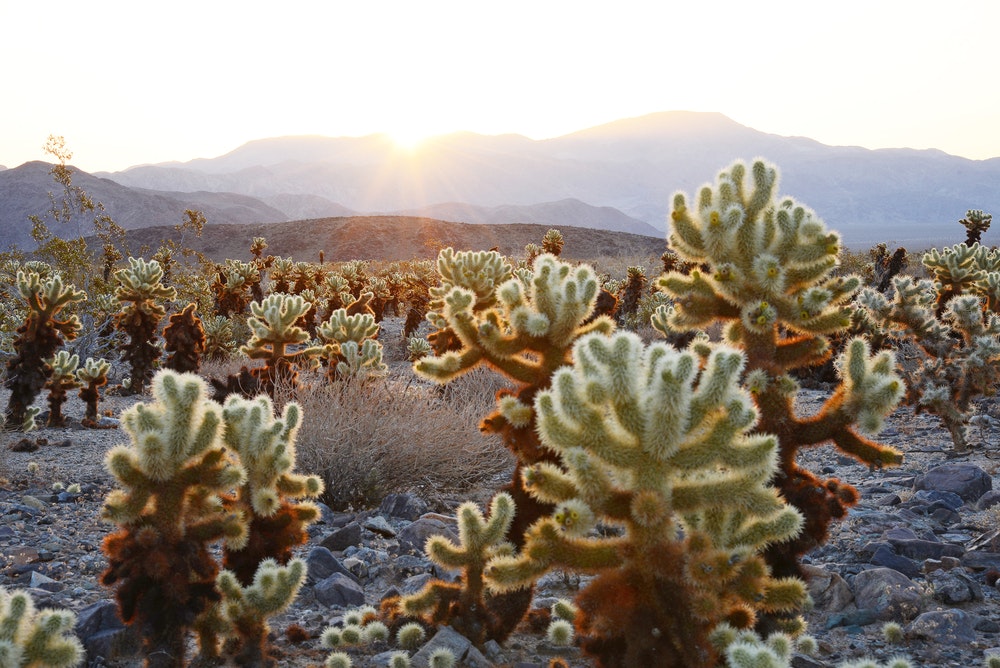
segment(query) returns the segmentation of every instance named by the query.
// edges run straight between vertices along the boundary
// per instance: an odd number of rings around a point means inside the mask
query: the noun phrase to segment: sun
[[[419,149],[424,142],[431,137],[431,133],[415,128],[397,128],[387,133],[395,146],[400,149],[407,152],[414,152]]]

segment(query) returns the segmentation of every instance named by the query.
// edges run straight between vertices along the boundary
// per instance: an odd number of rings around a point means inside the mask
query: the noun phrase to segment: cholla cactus
[[[320,517],[319,508],[313,503],[295,500],[316,497],[323,492],[323,484],[318,477],[293,473],[296,459],[295,440],[300,424],[301,414],[299,406],[293,402],[287,403],[281,416],[275,419],[271,399],[262,395],[250,401],[234,395],[228,398],[223,409],[224,441],[231,451],[237,453],[246,472],[246,479],[228,504],[230,508],[245,517],[249,524],[247,537],[234,545],[227,542],[224,552],[224,564],[244,586],[249,586],[260,563],[271,557],[282,565],[290,563],[292,549],[308,540],[306,528]]]
[[[543,237],[541,246],[542,252],[558,257],[560,255],[564,245],[564,241],[563,236],[559,230],[555,229],[549,229]]]
[[[920,364],[903,369],[908,389],[908,401],[919,409],[938,415],[950,433],[956,452],[965,452],[968,448],[966,428],[974,408],[972,402],[976,397],[993,394],[1000,377],[1000,316],[991,310],[983,310],[983,300],[974,294],[955,296],[945,303],[942,317],[936,315],[937,305],[942,291],[949,289],[945,284],[899,276],[895,281],[895,293],[891,301],[877,291],[865,290],[859,295],[858,302],[862,310],[864,323],[876,336],[897,338],[911,341],[920,353]],[[940,256],[928,254],[933,260]]]
[[[773,436],[752,433],[758,416],[750,395],[738,384],[745,360],[738,350],[701,346],[681,352],[662,342],[645,348],[637,335],[623,331],[609,338],[595,334],[579,339],[573,350],[574,365],[555,372],[551,388],[538,393],[534,404],[543,445],[559,454],[563,468],[544,462],[525,470],[525,484],[534,496],[557,507],[554,513],[531,526],[524,549],[517,556],[493,558],[486,570],[488,585],[500,591],[523,586],[555,567],[599,574],[578,597],[579,616],[576,624],[586,650],[598,657],[600,666],[714,666],[709,634],[723,620],[741,628],[753,627],[759,613],[790,612],[805,601],[805,587],[799,579],[773,579],[759,552],[768,544],[788,540],[798,532],[802,520],[798,513],[785,505],[769,482],[776,469],[777,442]],[[589,533],[599,519],[625,527],[623,536],[605,536]]]
[[[218,360],[226,359],[235,353],[239,346],[234,334],[232,321],[226,317],[219,315],[201,320],[205,336],[204,355],[207,359]]]
[[[420,591],[401,599],[398,606],[405,615],[416,617],[426,617],[427,622],[434,625],[450,624],[454,629],[478,645],[490,639],[504,634],[506,620],[495,612],[484,589],[483,570],[492,557],[511,553],[512,547],[505,539],[514,515],[514,502],[509,494],[500,493],[492,499],[488,521],[474,503],[467,502],[458,507],[459,546],[442,536],[430,536],[424,550],[434,563],[446,569],[461,571],[461,581],[456,583],[432,580]]]
[[[518,459],[511,482],[503,488],[513,497],[517,512],[506,537],[517,546],[522,545],[524,532],[536,519],[551,512],[551,506],[528,495],[522,485],[522,468],[541,461],[557,461],[554,453],[544,449],[538,439],[532,405],[535,393],[548,385],[553,371],[568,362],[573,341],[590,332],[609,333],[615,326],[607,317],[590,319],[599,289],[597,278],[589,266],[573,267],[548,254],[537,257],[533,272],[524,270],[517,278],[497,252],[455,252],[450,248],[442,250],[437,260],[442,285],[432,289],[433,309],[427,319],[439,329],[430,336],[440,355],[419,360],[415,365],[416,373],[442,384],[483,365],[490,367],[511,380],[516,388],[498,393],[496,410],[482,421],[481,430],[500,435]],[[511,601],[503,603],[505,623],[494,639],[501,639],[517,624],[530,602],[530,589],[510,594]]]
[[[1000,251],[987,248],[977,244],[968,245],[960,244],[939,251],[935,247],[923,255],[922,262],[930,273],[935,283],[936,294],[935,313],[939,318],[943,316],[946,305],[954,297],[965,294],[977,295],[986,298],[985,307],[993,311],[1000,311]]]
[[[169,353],[165,367],[180,373],[188,372],[199,373],[201,358],[206,348],[206,334],[201,320],[195,313],[197,305],[191,302],[180,312],[174,314],[169,317],[169,324],[164,328],[163,335],[165,342],[165,350]]]
[[[778,169],[759,159],[749,169],[739,161],[720,174],[715,184],[702,187],[693,210],[681,192],[674,196],[670,245],[683,259],[703,266],[702,270],[664,275],[658,285],[676,300],[668,324],[675,331],[693,330],[720,321],[727,324],[725,339],[743,348],[747,356],[746,386],[752,391],[761,416],[759,429],[778,438],[780,468],[775,482],[785,499],[804,514],[806,525],[798,539],[768,548],[768,562],[777,575],[799,575],[798,556],[825,541],[829,523],[858,500],[854,488],[835,479],[822,480],[795,462],[799,449],[831,442],[842,452],[874,467],[901,462],[901,454],[858,433],[875,433],[902,396],[904,389],[889,351],[872,355],[863,339],[849,341],[840,364],[842,384],[816,415],[799,418],[793,406],[798,387],[790,371],[819,364],[830,356],[828,337],[850,326],[850,299],[859,285],[859,278],[833,276],[841,241],[810,210],[789,198],[777,199]]]
[[[82,386],[78,394],[79,398],[85,402],[85,416],[81,422],[84,427],[95,428],[99,426],[98,404],[100,399],[100,388],[106,385],[108,381],[107,375],[110,370],[110,363],[103,359],[87,358],[82,368],[77,369],[76,375]]]
[[[992,219],[992,215],[981,210],[975,210],[969,209],[964,218],[958,222],[966,228],[967,234],[967,238],[965,244],[970,246],[975,243],[981,243],[981,235],[989,229]]]
[[[162,285],[163,270],[158,262],[154,260],[147,262],[141,258],[129,257],[129,268],[119,270],[114,275],[118,285],[115,294],[123,307],[116,317],[116,327],[130,336],[122,358],[131,365],[131,382],[127,389],[132,393],[141,393],[149,383],[154,371],[154,366],[161,353],[160,348],[156,345],[158,324],[167,311],[156,301],[175,299],[176,289]]]
[[[279,293],[269,295],[261,302],[252,302],[250,306],[253,316],[246,321],[251,330],[251,338],[240,350],[250,358],[264,360],[266,366],[250,370],[251,374],[258,380],[262,391],[272,395],[278,382],[284,382],[294,386],[298,375],[296,367],[311,368],[318,364],[317,358],[321,348],[301,346],[309,339],[308,333],[295,324],[301,316],[307,312],[311,305],[300,296]]]
[[[376,339],[380,330],[374,316],[369,313],[361,313],[349,315],[347,309],[342,308],[334,311],[327,320],[318,327],[317,333],[323,342],[322,355],[329,368],[328,373],[330,380],[348,377],[366,378],[366,377],[384,375],[388,368],[382,361],[383,347]]]
[[[646,288],[648,281],[646,277],[644,268],[640,266],[628,266],[627,271],[627,280],[621,292],[616,317],[619,325],[624,325],[626,320],[635,315],[638,310],[640,300]]]
[[[51,369],[51,373],[45,385],[49,392],[48,398],[49,412],[47,426],[58,427],[65,425],[65,419],[62,413],[61,409],[67,398],[67,391],[78,388],[82,385],[76,375],[77,368],[79,364],[79,356],[75,354],[71,355],[67,350],[60,350],[48,363]]]
[[[81,664],[84,658],[84,652],[81,643],[73,634],[76,618],[75,614],[67,610],[42,609],[36,610],[33,600],[27,592],[19,591],[9,592],[0,586],[0,668],[72,668]]]
[[[64,285],[60,276],[56,273],[43,280],[37,273],[17,271],[17,290],[29,309],[23,324],[17,329],[18,335],[14,342],[16,356],[8,362],[4,386],[11,392],[5,412],[4,429],[20,429],[33,422],[33,415],[37,414],[38,410],[29,408],[42,389],[52,369],[45,361],[52,358],[63,342],[75,339],[81,328],[80,322],[74,314],[59,320],[59,315],[62,310],[86,299],[86,295],[70,285]]]
[[[209,662],[224,653],[232,658],[237,666],[263,666],[274,665],[267,652],[269,627],[268,618],[281,613],[291,605],[306,577],[306,564],[298,558],[282,566],[272,559],[265,559],[259,566],[250,585],[243,585],[231,571],[223,570],[217,578],[217,585],[222,598],[207,619],[203,620],[199,643],[202,662]],[[217,638],[223,638],[227,641],[219,651]]]
[[[122,528],[104,539],[103,549],[110,562],[100,581],[106,586],[115,586],[121,619],[137,627],[145,642],[148,667],[184,667],[185,632],[206,609],[220,598],[215,586],[218,568],[209,546],[224,537],[234,547],[246,538],[247,527],[239,513],[226,510],[219,496],[244,483],[246,472],[228,458],[221,436],[222,421],[221,408],[206,397],[205,382],[195,375],[161,371],[152,379],[153,404],[140,403],[122,413],[121,424],[132,440],[132,446],[118,446],[107,453],[105,465],[123,488],[110,492],[101,511],[104,519]]]
[[[410,362],[415,362],[420,359],[431,354],[432,350],[430,345],[425,338],[417,336],[410,336],[407,340],[407,355]]]
[[[227,259],[224,267],[220,268],[216,279],[212,286],[212,290],[215,296],[215,308],[217,314],[226,317],[244,312],[251,300],[251,295],[255,286],[259,292],[260,276],[260,268],[252,263],[245,263],[238,260]]]

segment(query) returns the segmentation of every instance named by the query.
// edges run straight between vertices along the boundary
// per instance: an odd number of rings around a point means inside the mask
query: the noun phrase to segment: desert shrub
[[[511,467],[513,461],[495,437],[483,436],[475,426],[480,415],[491,405],[496,383],[485,373],[474,373],[442,391],[397,373],[381,380],[344,379],[335,383],[320,383],[296,394],[305,416],[298,437],[298,458],[302,467],[322,477],[327,490],[322,498],[330,507],[367,506],[378,502],[385,494],[409,489],[426,497],[469,489],[494,478]],[[288,396],[287,390],[275,394],[279,404]]]

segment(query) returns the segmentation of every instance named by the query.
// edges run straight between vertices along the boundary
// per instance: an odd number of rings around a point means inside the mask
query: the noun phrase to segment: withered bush
[[[365,507],[377,504],[386,494],[407,491],[417,493],[433,505],[449,494],[467,492],[478,485],[492,488],[491,482],[508,474],[514,460],[496,437],[482,435],[476,426],[479,416],[492,407],[492,397],[499,384],[487,373],[472,373],[444,391],[416,379],[406,370],[379,380],[363,382],[347,379],[334,383],[316,382],[304,392],[301,387],[293,397],[302,406],[304,417],[298,436],[298,461],[300,469],[321,476],[327,488],[322,500],[333,508]],[[287,391],[276,393],[276,403],[293,398]]]

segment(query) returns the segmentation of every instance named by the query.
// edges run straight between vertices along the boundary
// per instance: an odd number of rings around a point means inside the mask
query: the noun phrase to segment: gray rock
[[[935,490],[955,493],[967,503],[974,503],[992,488],[992,479],[988,473],[978,466],[967,463],[948,463],[936,467],[930,470],[925,474],[916,478],[914,485],[914,490]]]
[[[118,616],[117,605],[110,601],[102,600],[85,607],[77,613],[77,621],[74,632],[80,638],[86,652],[88,662],[92,664],[100,657],[108,661],[113,661],[125,659],[137,653],[141,644],[141,640],[136,629],[124,625]]]
[[[383,500],[379,508],[379,514],[388,517],[409,520],[413,521],[417,519],[429,510],[427,503],[419,497],[408,493],[402,494],[389,494]]]
[[[411,657],[413,666],[417,668],[427,668],[431,655],[439,649],[446,648],[455,656],[459,665],[466,666],[470,668],[490,668],[494,665],[474,647],[468,639],[447,626],[443,626],[418,652]]]
[[[987,551],[970,551],[961,556],[961,561],[962,565],[973,570],[982,570],[995,569],[1000,570],[1000,553]]]
[[[347,547],[361,543],[362,537],[362,529],[360,523],[356,522],[350,522],[349,524],[330,533],[319,543],[324,547],[332,551],[344,551]]]
[[[922,591],[913,581],[898,571],[889,568],[879,567],[860,572],[854,579],[852,585],[856,603],[859,609],[872,609],[878,620],[886,621],[912,618],[920,612],[922,605]]]
[[[64,584],[36,571],[31,571],[29,586],[35,588],[51,592],[59,592],[65,588]]]
[[[363,605],[365,601],[364,590],[352,577],[339,573],[335,573],[316,584],[313,590],[316,600],[326,607],[346,607]]]
[[[329,549],[321,546],[317,546],[312,549],[306,558],[307,570],[307,583],[316,583],[322,581],[335,573],[339,573],[349,576],[351,579],[358,580]]]
[[[977,508],[980,510],[985,510],[995,505],[1000,504],[1000,491],[994,490],[990,490],[983,495],[977,502]]]
[[[904,629],[909,637],[925,638],[937,643],[952,645],[968,645],[976,642],[975,621],[972,615],[958,609],[929,611],[920,615]]]
[[[803,564],[802,568],[806,576],[809,593],[818,609],[828,612],[840,612],[853,601],[853,595],[849,586],[839,574],[822,567],[807,564]]]
[[[401,549],[422,555],[427,538],[433,535],[444,535],[457,544],[458,540],[457,534],[452,526],[438,519],[426,517],[422,517],[403,528],[397,536]]]
[[[897,554],[895,550],[888,544],[882,544],[875,551],[869,561],[872,565],[890,568],[896,570],[910,578],[914,578],[918,576],[920,571],[916,563],[912,560],[904,556]]]
[[[964,502],[961,496],[953,492],[936,489],[922,489],[915,492],[912,498],[929,504],[940,503],[953,510],[957,510],[963,506]]]
[[[974,601],[983,600],[983,590],[979,583],[969,577],[959,570],[936,570],[927,574],[926,578],[928,583],[932,586],[932,595],[934,599],[950,605]]]
[[[397,533],[384,517],[377,515],[364,520],[363,528],[373,532],[384,537],[391,538],[395,537]]]
[[[964,549],[958,545],[917,539],[901,540],[889,539],[897,554],[916,560],[933,559],[940,559],[945,556],[959,558],[964,554]]]

